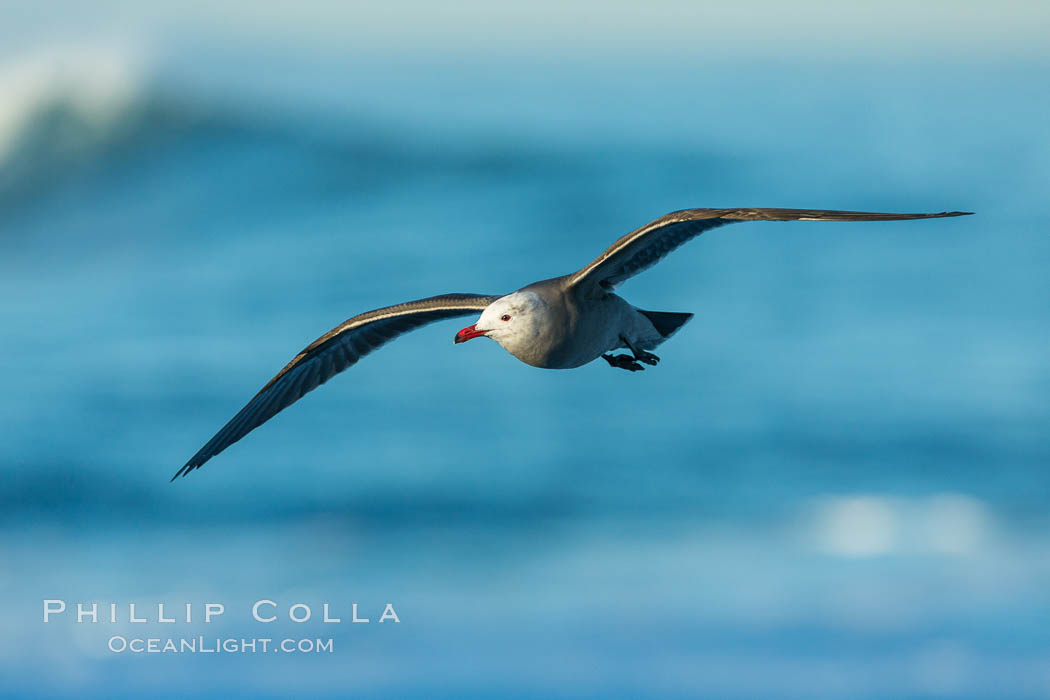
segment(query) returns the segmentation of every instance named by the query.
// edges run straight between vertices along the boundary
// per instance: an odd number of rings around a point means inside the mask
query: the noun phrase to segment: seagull
[[[612,367],[635,372],[660,362],[653,351],[693,317],[691,313],[645,311],[612,292],[617,285],[647,269],[686,242],[711,229],[741,221],[888,221],[963,216],[973,212],[893,213],[765,208],[717,209],[705,208],[674,211],[622,236],[593,261],[572,274],[532,283],[508,295],[446,294],[393,305],[353,316],[304,348],[171,478],[186,476],[305,395],[398,336],[437,321],[481,313],[476,323],[460,330],[453,339],[456,344],[480,337],[492,338],[517,359],[531,366],[547,369],[572,369],[602,358]],[[628,353],[612,354],[623,348]]]

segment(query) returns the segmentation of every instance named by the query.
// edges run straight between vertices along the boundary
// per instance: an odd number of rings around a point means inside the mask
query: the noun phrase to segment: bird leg
[[[604,354],[600,356],[607,361],[610,366],[632,371],[640,371],[644,369],[632,356],[624,354],[616,355]]]
[[[654,354],[647,352],[647,351],[635,348],[627,339],[621,336],[621,339],[630,350],[632,352],[634,360],[653,366],[657,365],[661,359]]]
[[[640,363],[644,363],[649,365],[654,366],[659,362],[659,357],[643,350],[637,349],[625,338],[621,336],[621,340],[627,348],[631,351],[632,355],[623,354],[619,355],[603,354],[601,357],[607,361],[611,366],[632,371],[640,371],[644,369]]]

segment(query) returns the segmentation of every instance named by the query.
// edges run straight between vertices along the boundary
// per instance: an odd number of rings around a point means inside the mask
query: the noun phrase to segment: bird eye
[[[511,318],[510,314],[505,314],[501,316],[501,321],[508,322]]]

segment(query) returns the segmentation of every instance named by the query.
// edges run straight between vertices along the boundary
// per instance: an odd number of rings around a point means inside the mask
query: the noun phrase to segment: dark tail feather
[[[638,309],[638,311],[647,317],[660,335],[664,338],[668,338],[693,317],[693,313],[657,312]]]

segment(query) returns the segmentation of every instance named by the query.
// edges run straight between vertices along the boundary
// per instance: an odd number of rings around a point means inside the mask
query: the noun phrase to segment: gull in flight
[[[398,304],[356,315],[326,333],[302,350],[172,477],[185,476],[305,395],[399,335],[437,321],[480,313],[477,322],[457,332],[453,342],[460,343],[479,337],[489,337],[522,362],[545,369],[573,369],[602,357],[611,367],[635,372],[660,361],[651,351],[665,341],[693,316],[689,313],[659,312],[641,310],[612,292],[616,285],[651,266],[689,240],[716,227],[742,221],[886,221],[961,216],[971,212],[951,212],[910,214],[763,208],[738,209],[690,209],[672,212],[625,235],[583,268],[566,276],[535,282],[507,295],[447,294]],[[612,354],[623,348],[628,353]]]

